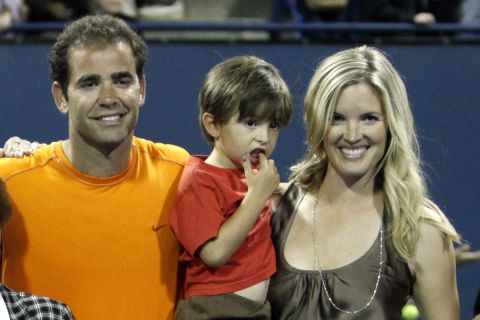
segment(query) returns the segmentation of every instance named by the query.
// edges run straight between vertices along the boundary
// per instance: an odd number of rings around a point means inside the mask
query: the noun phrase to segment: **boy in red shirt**
[[[213,68],[207,75],[200,93],[200,123],[204,134],[213,149],[209,156],[192,156],[184,168],[170,221],[172,227],[184,249],[179,260],[187,267],[183,299],[178,302],[175,319],[270,319],[270,306],[266,298],[270,276],[275,272],[275,253],[270,237],[270,221],[269,198],[278,187],[279,177],[274,162],[268,158],[273,151],[281,128],[288,124],[292,115],[292,97],[284,81],[275,67],[259,58],[248,56],[240,56],[229,59]]]

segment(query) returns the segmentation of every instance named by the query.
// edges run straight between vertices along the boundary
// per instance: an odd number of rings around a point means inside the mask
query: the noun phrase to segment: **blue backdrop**
[[[480,196],[479,188],[474,183],[480,180],[479,154],[480,150],[480,94],[479,85],[480,63],[480,46],[453,45],[381,45],[405,79],[414,112],[431,194],[434,199],[447,214],[463,237],[476,249],[480,249],[480,217],[476,210]],[[302,111],[303,97],[309,80],[318,61],[330,54],[348,46],[345,45],[255,44],[169,44],[151,43],[149,60],[147,68],[147,100],[140,117],[140,121],[136,134],[153,140],[181,145],[194,154],[209,152],[209,147],[202,137],[197,122],[197,93],[204,76],[211,67],[226,58],[241,54],[252,54],[264,58],[279,68],[291,89],[296,101],[295,117],[292,124],[282,132],[274,157],[284,180],[288,175],[288,167],[300,157],[305,150]],[[67,119],[57,111],[50,93],[50,82],[46,57],[51,44],[0,44],[0,145],[9,137],[15,135],[43,142],[64,139],[67,133]],[[462,319],[471,319],[474,297],[480,285],[480,264],[458,268],[458,281],[462,307]]]

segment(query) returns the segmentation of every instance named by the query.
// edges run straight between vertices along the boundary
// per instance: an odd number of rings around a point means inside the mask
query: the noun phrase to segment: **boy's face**
[[[246,156],[251,163],[253,168],[258,168],[260,163],[259,154],[263,153],[268,159],[275,148],[279,133],[279,128],[277,124],[269,121],[259,121],[252,118],[247,118],[239,121],[237,113],[227,123],[219,125],[219,133],[214,142],[214,147],[217,161],[216,165],[220,167],[233,169],[238,168],[243,169],[242,159]]]

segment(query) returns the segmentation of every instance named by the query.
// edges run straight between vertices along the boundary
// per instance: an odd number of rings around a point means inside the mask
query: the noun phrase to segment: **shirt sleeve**
[[[170,224],[180,242],[188,254],[193,257],[199,247],[209,240],[217,236],[221,225],[223,224],[226,218],[223,213],[225,208],[224,207],[222,195],[213,181],[209,181],[208,176],[192,174],[187,177],[182,176],[182,180],[180,186],[170,218]]]

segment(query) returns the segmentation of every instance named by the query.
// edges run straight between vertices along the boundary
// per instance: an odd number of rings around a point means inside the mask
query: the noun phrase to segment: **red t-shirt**
[[[228,293],[244,289],[270,277],[275,271],[275,255],[273,245],[271,241],[270,214],[267,203],[254,226],[243,243],[226,264],[216,269],[208,267],[196,253],[197,249],[207,241],[217,236],[221,226],[237,209],[247,191],[247,184],[243,171],[216,167],[205,163],[205,157],[191,157],[185,167],[180,182],[173,210],[169,218],[171,226],[184,248],[179,260],[186,264],[185,297],[203,295],[212,295]]]

